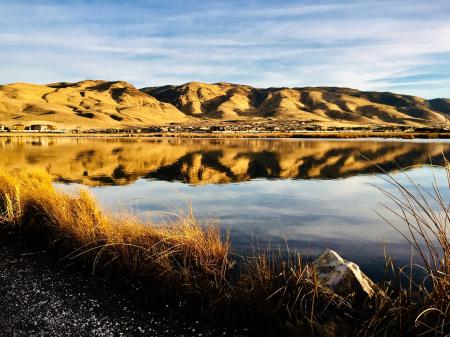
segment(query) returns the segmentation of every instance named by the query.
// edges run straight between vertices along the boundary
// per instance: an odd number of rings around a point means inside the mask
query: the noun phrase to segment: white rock
[[[316,261],[313,262],[313,266],[317,274],[320,281],[332,289],[338,294],[345,296],[352,294],[355,294],[356,296],[371,297],[376,293],[376,286],[373,281],[362,272],[357,264],[345,260],[334,251],[328,249],[321,254]]]

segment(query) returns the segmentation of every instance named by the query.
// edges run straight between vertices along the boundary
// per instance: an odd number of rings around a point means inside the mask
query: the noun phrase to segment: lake
[[[428,187],[434,177],[447,196],[448,190],[445,170],[429,164],[442,165],[444,155],[450,158],[450,142],[438,140],[415,141],[374,139],[368,140],[292,139],[191,139],[169,138],[139,139],[38,137],[28,138],[6,138],[0,138],[0,169],[20,167],[38,167],[48,171],[62,189],[85,184],[90,188],[105,208],[114,212],[131,210],[143,218],[161,222],[169,221],[174,213],[192,208],[199,219],[218,223],[225,232],[229,232],[235,249],[239,251],[253,248],[291,250],[313,257],[326,248],[334,249],[344,257],[356,261],[371,277],[381,279],[384,271],[384,245],[400,264],[407,263],[411,253],[410,247],[396,230],[379,217],[375,211],[384,212],[381,202],[387,202],[386,198],[374,185],[392,192],[392,186],[382,179],[387,171],[407,186],[412,185],[399,167],[403,167],[412,180]]]

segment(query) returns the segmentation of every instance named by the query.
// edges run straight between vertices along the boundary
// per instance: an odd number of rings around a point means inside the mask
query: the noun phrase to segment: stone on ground
[[[354,294],[359,299],[370,298],[375,294],[377,288],[374,282],[362,272],[357,264],[345,260],[334,251],[327,248],[313,263],[313,266],[317,274],[320,281],[335,291],[338,295],[346,296]]]

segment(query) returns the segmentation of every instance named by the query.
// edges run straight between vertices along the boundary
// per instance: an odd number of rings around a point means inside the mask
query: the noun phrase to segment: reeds
[[[402,176],[407,182],[403,182],[386,172],[383,179],[396,189],[392,192],[381,189],[393,206],[385,204],[385,210],[397,220],[389,220],[384,214],[377,212],[380,216],[400,233],[411,246],[414,252],[419,258],[418,262],[411,261],[408,272],[403,266],[395,270],[391,257],[387,260],[388,266],[397,276],[398,283],[394,284],[391,280],[390,288],[397,314],[395,320],[409,324],[417,331],[430,335],[442,336],[450,334],[450,205],[449,201],[450,183],[450,166],[448,160],[444,158],[445,167],[447,175],[447,188],[442,191],[432,168],[432,183],[429,188],[419,185],[403,170]],[[414,277],[414,270],[421,274],[421,278]],[[402,279],[408,281],[402,283]]]
[[[139,277],[151,275],[155,280],[169,283],[182,290],[186,288],[191,292],[220,296],[226,289],[226,274],[232,267],[232,263],[229,259],[229,243],[221,239],[219,230],[213,226],[205,227],[199,226],[191,214],[170,225],[160,226],[140,223],[131,216],[114,219],[107,216],[100,210],[96,201],[87,190],[81,190],[71,195],[56,190],[47,174],[35,171],[29,172],[16,171],[6,174],[0,173],[0,225],[3,233],[25,240],[32,244],[44,245],[73,259],[78,258],[91,264],[93,268],[109,266]]]
[[[202,314],[228,324],[246,325],[261,336],[354,336],[398,336],[425,335],[442,336],[449,333],[450,293],[449,259],[450,253],[448,225],[449,217],[449,205],[435,182],[433,190],[424,190],[415,184],[415,191],[408,190],[393,177],[389,176],[399,194],[385,192],[397,207],[388,209],[400,218],[403,227],[396,225],[422,257],[421,265],[428,277],[420,284],[411,278],[408,286],[389,280],[379,285],[380,291],[372,298],[360,303],[351,296],[344,298],[320,283],[312,265],[304,262],[300,256],[258,254],[238,257],[232,251],[227,238],[222,238],[218,227],[199,224],[190,212],[173,223],[165,225],[142,223],[132,216],[113,217],[105,215],[89,192],[83,189],[73,193],[64,193],[55,189],[49,176],[45,172],[31,171],[0,172],[0,235],[48,248],[63,257],[77,261],[95,271],[120,273],[130,280],[136,278],[148,284],[149,289],[176,294],[180,300],[188,302]],[[395,269],[392,261],[390,265],[399,277],[409,276],[403,269]]]

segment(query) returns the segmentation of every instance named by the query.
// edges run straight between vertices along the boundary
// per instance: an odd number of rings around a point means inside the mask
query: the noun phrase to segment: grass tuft
[[[99,266],[112,266],[135,276],[150,276],[164,282],[169,282],[178,288],[187,288],[191,291],[218,296],[227,289],[226,274],[233,267],[229,257],[229,243],[222,240],[218,228],[210,226],[200,227],[191,214],[170,225],[162,226],[141,223],[136,219],[130,216],[126,218],[116,219],[106,216],[90,193],[82,189],[72,195],[60,192],[55,189],[50,178],[46,173],[37,171],[15,171],[7,174],[0,172],[0,224],[2,231],[10,235],[52,248],[56,251],[64,252],[68,258],[79,258],[91,263],[94,269]]]

